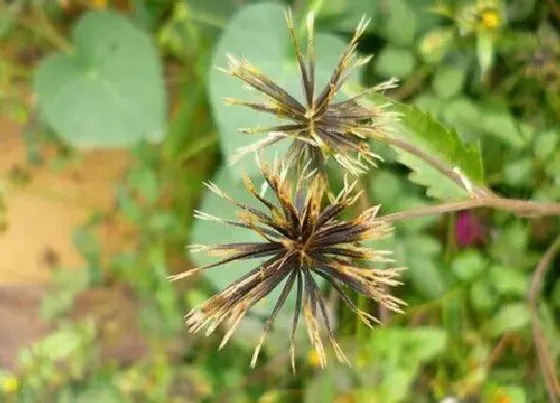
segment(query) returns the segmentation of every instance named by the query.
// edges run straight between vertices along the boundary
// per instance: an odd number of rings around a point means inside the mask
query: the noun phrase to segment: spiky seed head
[[[197,244],[193,249],[221,258],[214,263],[192,269],[171,277],[174,281],[202,271],[234,261],[261,258],[263,262],[202,304],[193,308],[186,316],[186,322],[191,332],[195,333],[206,327],[208,335],[224,323],[227,330],[219,348],[225,345],[249,309],[278,286],[282,287],[281,293],[264,326],[263,332],[254,352],[250,365],[255,366],[262,345],[276,317],[294,286],[296,290],[296,306],[293,318],[290,349],[293,367],[295,360],[294,337],[301,312],[311,341],[323,366],[326,360],[320,329],[320,318],[338,359],[343,362],[348,362],[336,341],[325,303],[316,281],[317,277],[325,279],[340,295],[345,304],[369,327],[378,322],[375,317],[359,309],[346,293],[345,288],[358,292],[396,312],[400,312],[404,302],[389,293],[388,289],[399,284],[399,269],[377,269],[368,267],[369,263],[389,261],[390,252],[363,247],[361,241],[381,239],[389,235],[393,229],[387,223],[377,219],[378,205],[347,221],[341,219],[341,213],[356,202],[361,194],[353,192],[356,184],[346,180],[340,193],[326,198],[325,183],[315,175],[301,176],[294,184],[288,180],[287,167],[278,161],[271,167],[259,164],[266,184],[272,192],[274,199],[265,198],[248,176],[244,181],[247,191],[253,195],[262,207],[258,208],[239,203],[213,184],[206,184],[209,190],[238,208],[237,220],[224,220],[206,213],[195,212],[197,218],[254,231],[263,239],[258,242],[240,242],[204,247]]]
[[[235,163],[243,156],[278,142],[286,137],[291,137],[292,143],[288,153],[288,158],[299,164],[308,161],[312,161],[312,168],[323,174],[326,158],[332,156],[349,174],[358,175],[368,170],[369,166],[374,166],[379,158],[370,148],[368,141],[373,137],[384,136],[389,129],[392,121],[397,115],[381,107],[369,105],[365,107],[361,102],[368,93],[385,90],[396,87],[396,79],[391,79],[343,101],[335,102],[335,96],[348,78],[351,72],[369,61],[372,56],[358,57],[357,44],[370,22],[364,16],[360,21],[350,42],[342,54],[326,86],[319,92],[315,87],[315,65],[313,23],[313,14],[308,15],[306,22],[307,34],[307,48],[305,58],[302,52],[296,36],[291,11],[287,11],[286,18],[301,76],[304,102],[300,102],[246,60],[228,54],[228,69],[222,71],[241,80],[249,86],[264,95],[264,102],[255,102],[226,98],[226,104],[242,106],[277,116],[282,120],[282,124],[270,127],[242,128],[241,132],[247,134],[265,134],[264,138],[246,147],[241,148],[231,159],[231,163]]]

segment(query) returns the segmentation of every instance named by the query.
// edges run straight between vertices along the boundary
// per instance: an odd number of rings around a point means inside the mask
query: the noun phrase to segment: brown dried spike
[[[371,92],[382,91],[396,86],[396,80],[390,80],[367,90],[349,100],[335,103],[334,98],[353,70],[370,61],[370,57],[357,57],[357,43],[365,31],[368,21],[364,18],[360,21],[350,42],[342,54],[325,88],[318,92],[315,87],[315,65],[313,23],[313,14],[309,14],[306,19],[307,37],[307,50],[305,58],[298,40],[291,12],[287,10],[286,21],[290,37],[295,50],[296,60],[301,78],[304,103],[301,103],[248,62],[228,55],[228,69],[226,73],[239,79],[263,95],[264,102],[245,101],[227,98],[227,104],[247,107],[257,111],[274,115],[282,120],[281,124],[272,127],[242,128],[242,132],[248,134],[266,133],[266,138],[240,149],[231,159],[232,163],[239,160],[242,156],[268,146],[288,137],[293,140],[286,157],[291,166],[299,167],[307,161],[312,161],[311,171],[324,177],[325,163],[330,156],[350,174],[358,175],[368,170],[379,157],[370,150],[368,143],[369,138],[383,136],[392,128],[392,121],[398,116],[382,107],[374,106],[363,107],[358,102]]]
[[[259,242],[237,242],[208,247],[198,246],[192,249],[225,255],[222,259],[172,277],[177,279],[233,261],[245,261],[256,258],[268,259],[245,274],[223,290],[189,312],[185,318],[189,330],[194,333],[206,328],[206,334],[210,334],[223,324],[227,328],[219,348],[224,347],[251,307],[284,282],[282,292],[267,320],[251,360],[251,366],[255,365],[267,335],[295,283],[296,305],[292,323],[290,353],[295,371],[295,334],[302,308],[305,323],[310,340],[319,357],[322,366],[326,365],[326,355],[322,339],[321,322],[338,359],[342,362],[348,362],[335,339],[335,330],[330,320],[324,300],[315,281],[316,276],[326,278],[348,307],[357,314],[366,325],[371,326],[378,321],[375,317],[357,308],[342,288],[346,287],[366,296],[394,311],[400,312],[405,303],[389,293],[390,288],[399,285],[399,269],[371,269],[366,264],[387,260],[388,251],[372,250],[356,243],[362,240],[373,240],[385,237],[390,233],[390,225],[376,220],[377,207],[371,208],[348,222],[338,218],[344,208],[356,201],[356,196],[353,192],[354,185],[345,181],[344,188],[338,196],[326,200],[324,184],[316,177],[298,178],[295,184],[288,180],[285,167],[277,162],[273,166],[261,165],[263,176],[275,199],[266,199],[257,192],[251,179],[244,180],[246,188],[266,209],[262,211],[234,200],[214,185],[208,185],[209,189],[238,208],[239,222],[229,222],[201,212],[196,217],[219,224],[234,225],[257,233],[264,239]]]

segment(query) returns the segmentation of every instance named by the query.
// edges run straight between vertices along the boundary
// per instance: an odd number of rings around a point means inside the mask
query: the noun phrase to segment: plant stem
[[[554,1],[556,0],[548,0],[548,2],[550,10],[557,20],[560,21],[560,6]]]
[[[543,216],[560,215],[560,203],[542,203],[530,201],[511,199],[504,199],[495,197],[486,198],[444,203],[436,205],[389,214],[378,218],[377,220],[391,223],[410,219],[419,218],[426,216],[477,208],[489,208],[499,210],[508,211],[519,215],[536,217]]]
[[[560,235],[547,250],[539,262],[534,273],[528,297],[529,306],[531,313],[531,318],[532,330],[537,352],[538,360],[545,382],[550,402],[558,403],[560,396],[560,386],[553,361],[548,344],[538,317],[538,297],[541,289],[542,281],[547,270],[550,266],[555,256],[560,250]]]

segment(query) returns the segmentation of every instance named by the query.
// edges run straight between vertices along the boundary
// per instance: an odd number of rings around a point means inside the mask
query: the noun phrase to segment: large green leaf
[[[394,136],[405,141],[429,155],[436,158],[443,164],[451,169],[458,170],[464,178],[474,186],[484,185],[484,176],[480,148],[479,144],[464,145],[456,132],[445,127],[428,113],[422,111],[415,107],[402,104],[394,103],[392,109],[401,114],[400,120],[396,125]],[[456,200],[468,198],[469,194],[464,187],[459,185],[417,156],[401,149],[397,148],[398,161],[412,169],[410,179],[417,183],[427,187],[427,194],[435,198],[445,200]]]
[[[380,1],[374,0],[322,0],[319,12],[319,18],[328,19],[331,26],[337,29],[347,32],[352,32],[356,27],[357,23],[364,14],[368,18],[372,18],[372,22],[367,29],[372,31],[378,28],[379,6]]]
[[[75,49],[67,54],[59,53],[51,56],[41,63],[35,75],[34,86],[42,113],[48,124],[63,138],[75,146],[86,147],[119,147],[131,145],[141,140],[160,141],[165,134],[166,106],[162,67],[158,54],[147,34],[137,28],[124,17],[114,13],[104,11],[89,13],[78,22],[72,32]]]
[[[297,99],[303,101],[303,96],[300,77],[284,16],[284,8],[274,4],[258,4],[245,7],[234,16],[226,28],[217,46],[212,65],[221,68],[227,68],[226,56],[228,53],[244,58],[267,75]],[[241,81],[213,68],[210,74],[210,96],[213,112],[220,132],[222,152],[226,157],[230,157],[240,148],[263,138],[262,135],[243,135],[238,132],[240,128],[278,124],[278,120],[271,116],[241,107],[224,105],[223,98],[227,97],[248,100],[263,99],[254,91],[249,91]],[[325,34],[317,34],[315,39],[316,67],[316,82],[319,88],[326,84],[345,46],[344,42],[334,36]],[[257,173],[258,169],[250,155],[239,161],[232,173],[237,178],[244,170],[250,174]],[[289,144],[289,139],[278,145],[268,147],[267,157],[271,157],[276,152],[282,154]]]
[[[373,401],[391,402],[414,401],[405,399],[411,391],[414,380],[418,375],[421,364],[435,359],[444,352],[447,344],[447,335],[443,329],[432,327],[420,327],[409,329],[394,326],[390,327],[379,328],[374,331],[367,346],[368,360],[366,365],[356,374],[364,388],[368,389],[366,396],[375,397]]]

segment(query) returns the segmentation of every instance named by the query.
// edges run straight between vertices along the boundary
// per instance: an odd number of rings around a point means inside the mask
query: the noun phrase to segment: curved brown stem
[[[445,203],[416,209],[389,214],[378,218],[378,220],[386,222],[396,222],[409,219],[420,218],[426,216],[477,208],[489,208],[499,210],[508,211],[520,215],[537,217],[542,216],[560,215],[560,203],[542,203],[530,201],[510,199],[504,199],[493,197],[491,198],[486,198]]]
[[[557,20],[560,22],[560,7],[556,1],[554,0],[548,0],[550,10]]]
[[[560,399],[560,386],[556,372],[554,363],[551,356],[547,341],[538,317],[538,298],[541,288],[543,278],[547,270],[550,266],[555,256],[560,250],[560,235],[551,246],[547,250],[539,262],[534,273],[528,297],[529,306],[531,313],[531,318],[532,330],[537,352],[538,360],[545,381],[550,403],[558,403]]]

